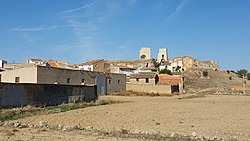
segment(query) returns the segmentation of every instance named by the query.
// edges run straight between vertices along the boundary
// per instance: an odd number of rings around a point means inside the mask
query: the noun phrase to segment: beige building
[[[130,76],[130,81],[131,82],[127,83],[126,90],[136,91],[140,92],[155,93],[164,94],[183,93],[183,80],[181,76],[172,76],[165,74],[133,74],[131,75]]]
[[[109,93],[125,91],[126,87],[126,75],[120,74],[107,73],[88,71],[76,70],[57,68],[42,66],[32,65],[32,66],[0,72],[1,80],[1,82],[10,83],[27,83],[46,84],[50,84],[71,85],[97,85],[97,93],[100,95],[111,94]]]

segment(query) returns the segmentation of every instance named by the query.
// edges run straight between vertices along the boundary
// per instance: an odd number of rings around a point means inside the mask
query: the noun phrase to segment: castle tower
[[[140,59],[151,59],[151,55],[150,57],[151,52],[150,48],[141,48],[140,51]]]
[[[160,48],[159,51],[158,55],[157,62],[161,62],[161,60],[166,60],[164,61],[168,60],[167,49],[165,48]]]

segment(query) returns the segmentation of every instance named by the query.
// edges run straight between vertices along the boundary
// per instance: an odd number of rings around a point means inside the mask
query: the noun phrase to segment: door
[[[96,81],[97,89],[97,94],[98,96],[102,95],[106,95],[107,93],[107,84],[106,77],[104,76],[96,76],[96,80],[94,81]]]

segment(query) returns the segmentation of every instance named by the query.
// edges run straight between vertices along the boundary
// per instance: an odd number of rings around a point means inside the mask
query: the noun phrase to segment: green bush
[[[167,69],[163,69],[161,70],[160,70],[159,74],[167,74],[172,75],[171,71]]]

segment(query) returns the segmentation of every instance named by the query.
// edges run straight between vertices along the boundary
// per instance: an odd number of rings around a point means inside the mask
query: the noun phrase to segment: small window
[[[139,80],[139,78],[136,78],[137,83]]]
[[[20,81],[20,77],[15,77],[15,83],[19,83]]]
[[[118,84],[120,84],[120,80],[118,80]]]
[[[1,81],[1,73],[0,75],[0,83]]]
[[[111,84],[111,79],[109,79],[109,84]]]
[[[67,78],[67,83],[70,83],[70,78]]]
[[[82,79],[82,83],[85,83],[85,79]]]
[[[146,78],[146,83],[149,83],[149,78]]]

